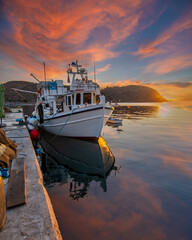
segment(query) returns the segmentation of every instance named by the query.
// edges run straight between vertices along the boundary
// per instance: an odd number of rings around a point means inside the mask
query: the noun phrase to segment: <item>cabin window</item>
[[[63,102],[56,102],[57,112],[63,112],[64,111],[63,106]]]
[[[77,95],[76,93],[76,105],[80,105],[81,103],[81,96],[79,92]]]
[[[71,101],[72,99],[71,95],[67,97],[68,103],[68,107],[70,111],[72,109],[71,105]]]
[[[96,95],[96,103],[99,104],[100,100],[100,95]]]
[[[71,96],[68,96],[68,105],[71,105]]]
[[[86,104],[84,103],[91,104],[91,93],[84,93],[83,96],[83,103]]]
[[[49,104],[50,108],[50,115],[54,114],[53,113],[53,103],[52,102]]]

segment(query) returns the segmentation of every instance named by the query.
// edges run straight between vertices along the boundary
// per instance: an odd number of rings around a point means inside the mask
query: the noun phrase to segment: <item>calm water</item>
[[[105,126],[102,133],[99,143],[88,142],[63,138],[55,138],[47,136],[50,142],[44,145],[49,155],[44,177],[45,183],[54,208],[62,235],[65,240],[87,239],[114,240],[124,239],[137,240],[149,239],[160,240],[168,239],[173,240],[192,239],[192,106],[173,103],[166,103],[161,105],[149,104],[123,104],[114,113],[123,120],[123,126]],[[58,163],[54,162],[53,157]]]

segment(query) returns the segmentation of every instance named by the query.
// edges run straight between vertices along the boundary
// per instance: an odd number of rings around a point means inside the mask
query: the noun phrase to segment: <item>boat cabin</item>
[[[43,82],[38,83],[38,92],[39,94],[38,99],[38,103],[42,104],[45,115],[50,115],[63,112],[65,113],[73,111],[74,109],[86,107],[93,105],[99,104],[100,100],[100,92],[99,85],[91,80],[88,80],[87,71],[83,68],[79,68],[78,62],[70,64],[67,71],[68,75],[68,82],[70,82],[70,77],[72,74],[72,84],[69,86],[64,86],[62,80],[51,81]],[[75,66],[76,70],[74,72],[73,69]],[[81,77],[76,77],[78,75]]]

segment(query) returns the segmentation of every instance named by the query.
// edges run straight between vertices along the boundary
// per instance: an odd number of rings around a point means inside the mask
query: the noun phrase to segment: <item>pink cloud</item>
[[[187,105],[191,106],[192,104],[192,82],[182,83],[184,82],[180,82],[170,83],[163,82],[159,83],[153,83],[143,84],[152,88],[153,88],[162,94],[167,100],[182,101],[186,101],[188,102]],[[186,106],[186,104],[187,103],[181,103],[181,106]]]
[[[141,58],[150,57],[161,53],[165,53],[167,50],[163,44],[176,37],[176,35],[180,34],[187,30],[190,30],[192,27],[192,20],[191,15],[192,17],[192,11],[191,11],[187,14],[183,15],[168,28],[159,34],[156,38],[156,39],[151,41],[147,44],[142,45],[140,46],[138,51],[133,54],[136,55],[141,56]],[[173,49],[176,50],[176,49],[177,48]]]
[[[100,61],[119,56],[121,53],[113,50],[120,42],[135,32],[139,21],[145,15],[143,9],[153,1],[149,0],[144,3],[140,0],[124,0],[117,3],[115,0],[111,0],[109,5],[108,0],[100,1],[95,1],[83,0],[79,2],[73,1],[46,1],[40,0],[33,2],[27,2],[23,0],[13,1],[15,0],[5,1],[3,10],[7,13],[8,19],[12,27],[12,32],[4,31],[1,40],[0,48],[9,56],[16,60],[17,65],[29,71],[36,72],[41,75],[40,65],[45,59],[52,75],[56,76],[64,72],[62,63],[77,59],[92,61],[94,56],[96,61]],[[99,29],[106,32],[106,38],[104,42],[98,40],[100,36],[94,35],[94,41],[89,40],[93,37],[93,29]]]
[[[111,64],[107,64],[106,66],[97,70],[99,72],[103,72],[111,69]]]
[[[114,82],[100,82],[99,84],[101,88],[110,87],[119,86],[119,87],[123,86],[132,85],[138,85],[142,84],[142,81],[132,79],[129,79],[125,80],[119,80],[113,83]]]
[[[174,56],[174,55],[163,58],[165,59],[157,60],[154,62],[145,67],[144,71],[145,73],[149,73],[154,72],[161,75],[162,74],[166,74],[171,72],[175,72],[182,69],[192,67],[192,54],[184,54],[186,55],[178,56]]]

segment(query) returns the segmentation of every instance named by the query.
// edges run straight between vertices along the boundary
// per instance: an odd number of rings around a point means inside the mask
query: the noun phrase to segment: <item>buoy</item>
[[[28,117],[26,121],[30,124],[27,124],[27,126],[29,130],[33,130],[35,127],[36,125],[37,127],[37,118],[35,117],[31,117],[33,118]]]
[[[38,139],[39,135],[39,132],[35,129],[33,129],[30,133],[31,139],[36,140],[34,139]]]

